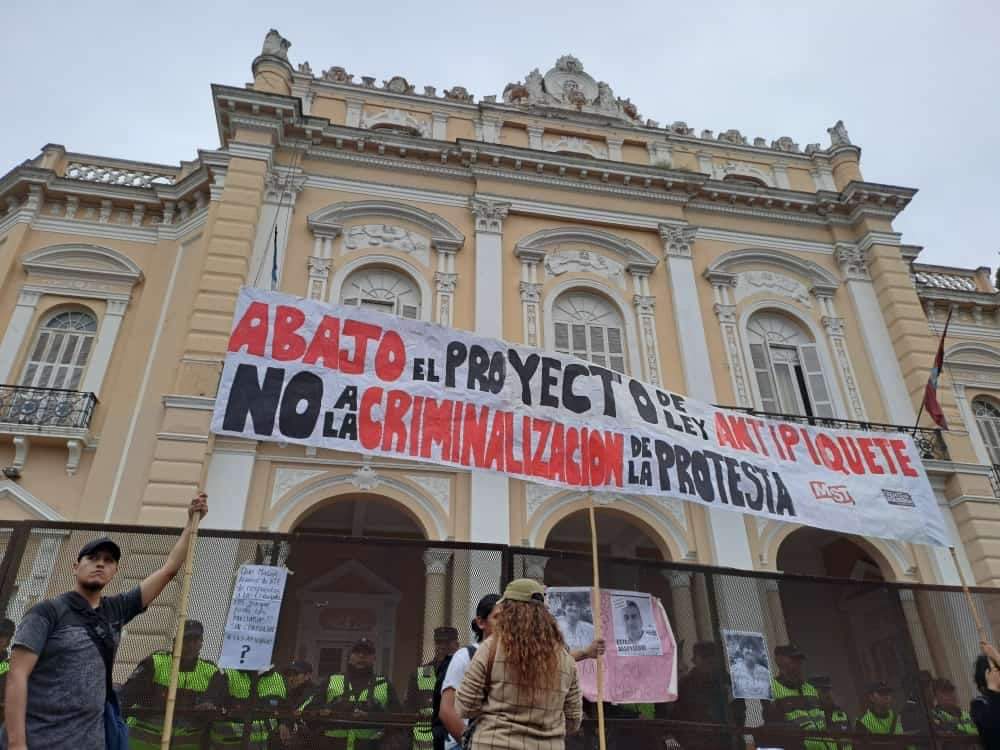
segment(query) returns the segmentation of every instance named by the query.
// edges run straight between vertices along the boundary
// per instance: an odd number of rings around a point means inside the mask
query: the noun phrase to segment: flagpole
[[[592,605],[594,624],[595,638],[599,640],[603,637],[603,623],[602,618],[597,535],[593,495],[590,494],[589,519],[590,523],[593,573],[593,592]],[[597,710],[599,750],[606,750],[605,722],[603,702],[604,698],[604,659],[603,655],[598,654],[596,658],[597,692]]]
[[[982,643],[989,643],[988,634],[981,619],[970,590],[968,586],[954,546],[949,548],[955,566],[958,573],[961,585],[972,617],[975,625],[982,649]]]
[[[952,315],[954,311],[954,306],[950,306],[949,310],[939,344],[938,351],[935,356],[934,368],[936,367],[938,354],[943,354],[943,347]],[[921,417],[924,411],[927,399],[927,386],[930,382],[925,386],[925,390],[916,419],[914,426],[914,430],[918,429]],[[939,379],[944,364],[942,355],[942,363],[937,376]],[[936,393],[937,387],[937,383],[935,379],[934,387]]]

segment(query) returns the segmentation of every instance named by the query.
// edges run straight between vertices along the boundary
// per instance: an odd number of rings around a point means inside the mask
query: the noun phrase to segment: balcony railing
[[[991,467],[991,471],[990,478],[995,498],[1000,499],[1000,464],[993,464]]]
[[[874,432],[884,432],[903,433],[912,436],[923,460],[950,460],[948,449],[941,435],[941,430],[937,429],[840,419],[789,414],[769,413],[747,408],[731,406],[719,406],[723,408],[755,416],[836,429],[847,429]]]
[[[89,425],[97,401],[95,393],[61,389],[35,388],[3,384],[0,388],[0,428],[15,426],[36,430],[50,427],[86,429]]]

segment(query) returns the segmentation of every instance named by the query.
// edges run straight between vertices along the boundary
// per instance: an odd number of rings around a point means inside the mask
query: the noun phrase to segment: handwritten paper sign
[[[221,652],[218,662],[220,667],[258,671],[271,665],[276,632],[287,575],[286,569],[273,566],[257,565],[242,565],[234,589],[224,634]]]

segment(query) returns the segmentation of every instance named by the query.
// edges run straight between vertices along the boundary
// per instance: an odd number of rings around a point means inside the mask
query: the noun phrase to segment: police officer
[[[4,707],[6,676],[9,670],[9,645],[15,631],[15,624],[11,619],[0,619],[0,725],[2,725],[4,720]]]
[[[941,678],[934,680],[931,684],[934,700],[934,707],[931,712],[931,718],[936,732],[943,734],[977,736],[977,729],[969,713],[961,708],[958,701],[954,684],[949,680]]]
[[[460,646],[457,628],[449,626],[436,627],[433,632],[434,648],[434,656],[431,661],[419,667],[410,679],[407,692],[407,708],[420,716],[421,720],[414,725],[412,746],[413,750],[433,750],[433,736],[431,726],[431,718],[433,714],[433,699],[438,667],[458,650]]]
[[[172,666],[172,652],[160,649],[139,663],[120,691],[120,699],[129,727],[129,745],[132,750],[160,750],[163,719]],[[213,662],[200,658],[200,653],[203,643],[203,624],[196,620],[187,620],[184,625],[183,641],[177,685],[176,708],[181,709],[196,707],[211,708],[207,692],[220,670]],[[199,750],[205,727],[203,723],[189,716],[179,715],[174,718],[171,746],[174,750]],[[129,714],[129,708],[158,708],[157,713]]]
[[[357,720],[367,720],[374,714],[396,711],[399,704],[392,686],[386,677],[377,673],[375,669],[376,652],[374,644],[366,638],[362,638],[353,645],[350,652],[346,671],[342,674],[331,674],[302,706],[303,710],[327,709],[334,714],[341,714],[341,721],[346,721],[345,717]],[[380,750],[380,744],[385,734],[384,728],[372,726],[349,727],[342,724],[331,724],[320,730],[330,743],[326,746],[340,750]]]
[[[229,668],[222,671],[222,678],[214,683],[211,690],[211,701],[228,713],[234,714],[231,721],[217,721],[213,723],[211,733],[213,750],[226,750],[230,748],[246,748],[250,750],[265,750],[272,745],[272,738],[287,741],[290,737],[290,727],[286,724],[279,724],[278,718],[261,716],[250,719],[250,713],[280,710],[289,706],[287,685],[284,676],[272,668],[262,672]],[[249,741],[244,746],[243,737],[249,731]]]
[[[822,731],[826,729],[825,713],[820,703],[818,690],[804,678],[805,654],[794,644],[778,645],[773,651],[779,674],[771,679],[772,700],[765,705],[765,720],[768,724],[796,729],[803,732]],[[784,748],[801,747],[805,750],[830,750],[821,738],[807,737],[798,742],[787,736],[780,742],[775,742]]]
[[[885,681],[877,681],[870,684],[867,688],[865,694],[866,711],[858,719],[855,726],[856,732],[874,735],[897,735],[902,734],[902,726],[899,714],[892,708],[893,690]]]
[[[852,728],[848,714],[836,703],[833,694],[831,677],[824,675],[818,675],[810,678],[809,682],[815,687],[818,693],[820,704],[824,712],[826,727],[830,731],[849,733]],[[844,738],[839,740],[828,740],[828,750],[851,750],[852,744]]]

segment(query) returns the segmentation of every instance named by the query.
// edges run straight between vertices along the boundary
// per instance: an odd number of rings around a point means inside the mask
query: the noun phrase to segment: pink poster
[[[616,703],[651,703],[675,701],[677,697],[676,645],[672,630],[660,600],[646,593],[614,590],[601,590],[602,635],[606,643],[604,662],[605,687],[604,701]],[[546,592],[548,607],[556,618],[568,646],[573,650],[584,648],[593,640],[595,633],[591,588],[549,587]],[[584,698],[597,701],[597,660],[589,659],[576,664]]]

